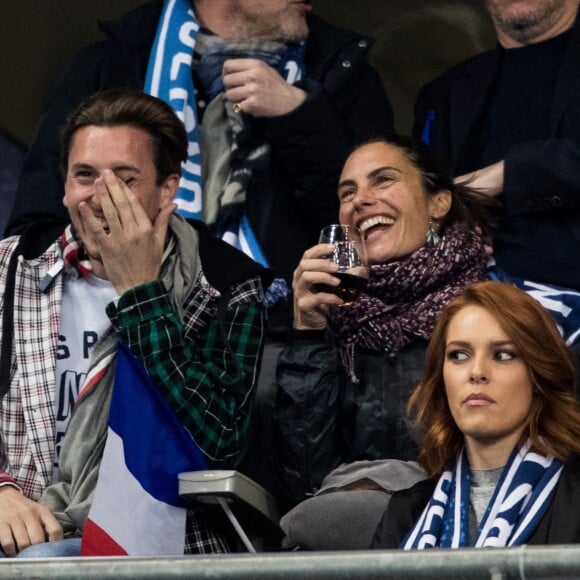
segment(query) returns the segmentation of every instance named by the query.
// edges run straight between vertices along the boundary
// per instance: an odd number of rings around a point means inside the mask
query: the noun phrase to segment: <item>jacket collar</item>
[[[474,123],[478,117],[491,90],[492,86],[499,63],[501,51],[497,46],[495,49],[469,60],[464,68],[466,72],[454,85],[449,97],[450,101],[449,106],[453,113],[453,120],[450,124],[451,142],[458,145],[454,148],[457,157],[453,160],[454,168],[456,168]]]

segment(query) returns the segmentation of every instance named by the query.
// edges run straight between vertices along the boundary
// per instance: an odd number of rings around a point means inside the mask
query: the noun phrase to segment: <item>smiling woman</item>
[[[348,159],[343,169],[338,189],[340,204],[339,218],[341,223],[358,226],[365,234],[367,253],[371,263],[380,263],[407,257],[425,244],[427,231],[441,220],[450,209],[452,194],[448,189],[442,188],[428,195],[423,185],[421,172],[413,163],[404,150],[393,143],[377,141],[358,148]]]
[[[502,546],[580,542],[580,520],[576,515],[580,500],[580,462],[580,410],[574,396],[574,360],[550,314],[533,298],[513,286],[499,282],[480,282],[472,285],[446,308],[435,326],[429,346],[423,380],[411,397],[409,407],[425,436],[421,447],[420,462],[431,478],[393,496],[377,532],[373,547],[410,549],[427,547]]]
[[[489,231],[488,198],[455,183],[440,169],[436,158],[423,143],[402,137],[369,141],[355,149],[347,159],[339,179],[340,223],[359,227],[364,233],[369,266],[369,280],[363,293],[348,306],[335,294],[318,290],[325,286],[338,287],[337,267],[325,258],[330,247],[321,243],[306,251],[294,274],[294,329],[277,365],[279,388],[277,408],[281,481],[289,503],[296,503],[317,489],[328,472],[340,463],[364,459],[415,459],[417,450],[406,420],[407,399],[420,379],[427,343],[438,313],[468,285],[483,278],[487,259],[481,232]]]

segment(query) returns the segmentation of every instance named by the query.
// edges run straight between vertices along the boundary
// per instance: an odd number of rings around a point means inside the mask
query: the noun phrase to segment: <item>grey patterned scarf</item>
[[[262,134],[248,124],[246,115],[233,113],[232,104],[224,98],[223,89],[222,70],[225,60],[233,58],[252,58],[261,60],[279,72],[285,79],[287,75],[284,68],[289,59],[296,59],[301,65],[304,46],[274,41],[256,40],[226,41],[217,36],[199,32],[192,67],[200,94],[198,98],[198,108],[204,111],[200,129],[200,145],[202,152],[202,167],[204,222],[210,224],[218,223],[218,235],[222,234],[232,220],[239,221],[245,202],[247,189],[253,172],[258,168],[267,166],[270,159],[270,146]]]

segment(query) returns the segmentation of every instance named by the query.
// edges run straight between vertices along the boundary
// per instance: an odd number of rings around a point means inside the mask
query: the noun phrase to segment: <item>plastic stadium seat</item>
[[[280,516],[276,500],[270,493],[254,481],[237,471],[233,470],[199,470],[201,471],[184,472],[179,474],[179,495],[190,502],[194,501],[202,503],[209,507],[213,506],[221,508],[235,531],[241,543],[242,548],[250,552],[273,550],[279,550],[283,533],[279,526]]]

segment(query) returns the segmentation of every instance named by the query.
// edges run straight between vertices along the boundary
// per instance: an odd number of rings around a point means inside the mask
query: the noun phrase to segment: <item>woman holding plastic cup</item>
[[[420,380],[427,343],[439,312],[469,284],[484,278],[487,259],[482,235],[489,233],[489,199],[464,186],[455,184],[441,169],[427,146],[408,138],[396,137],[364,144],[353,151],[345,163],[338,186],[340,224],[361,230],[368,264],[368,281],[359,296],[349,304],[332,290],[341,286],[340,265],[329,259],[335,250],[332,243],[320,243],[306,251],[293,276],[294,310],[293,330],[277,364],[279,388],[277,406],[279,490],[290,504],[298,502],[317,489],[325,475],[340,463],[363,459],[415,459],[417,450],[407,425],[405,410],[410,393]]]

